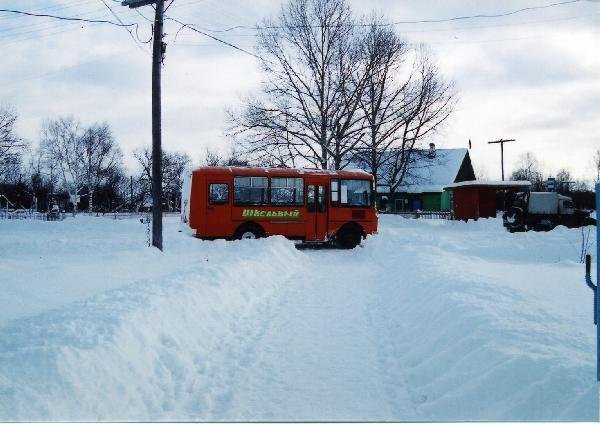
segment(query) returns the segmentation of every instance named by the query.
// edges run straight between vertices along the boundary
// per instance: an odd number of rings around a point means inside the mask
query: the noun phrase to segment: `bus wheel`
[[[352,249],[359,245],[362,237],[362,233],[360,229],[355,226],[344,226],[337,234],[335,240],[337,247],[343,249]]]
[[[256,225],[247,224],[239,227],[234,235],[234,239],[256,239],[260,238],[265,237],[265,233],[260,227]]]

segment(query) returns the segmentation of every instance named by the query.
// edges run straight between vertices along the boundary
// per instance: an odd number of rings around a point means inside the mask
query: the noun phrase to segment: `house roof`
[[[407,192],[442,192],[448,184],[455,182],[461,166],[468,151],[466,148],[458,148],[454,149],[437,149],[436,154],[434,158],[430,158],[425,155],[417,159],[410,169],[410,174],[405,180],[398,190],[402,192],[405,188]]]
[[[455,182],[464,160],[469,151],[465,148],[455,148],[451,149],[436,149],[435,157],[431,158],[426,154],[430,151],[419,151],[420,155],[410,167],[409,173],[405,178],[403,183],[397,188],[397,192],[417,193],[438,192],[443,192],[444,187]],[[390,164],[382,165],[378,178],[378,193],[384,193],[390,190],[385,180],[386,171]]]
[[[499,190],[508,189],[527,188],[531,186],[531,182],[527,181],[500,181],[478,180],[473,180],[469,181],[465,181],[446,185],[444,189],[454,189],[462,187],[484,187],[491,188]]]

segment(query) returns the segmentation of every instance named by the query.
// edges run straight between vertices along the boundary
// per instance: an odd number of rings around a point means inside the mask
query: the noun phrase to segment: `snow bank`
[[[239,338],[245,316],[263,308],[264,304],[300,265],[290,258],[298,253],[290,242],[279,236],[262,242],[259,249],[250,241],[235,242],[235,256],[231,255],[231,244],[222,241],[204,242],[186,237],[175,246],[166,242],[164,257],[149,248],[143,248],[143,230],[137,241],[126,243],[116,231],[105,239],[107,244],[114,236],[113,247],[92,242],[108,235],[103,231],[88,240],[78,242],[78,250],[89,247],[87,254],[102,260],[75,279],[85,280],[87,275],[99,276],[104,285],[97,282],[88,291],[89,298],[5,323],[0,332],[0,420],[147,420],[195,418],[221,396],[220,385],[208,385],[227,380],[227,369],[219,368],[216,373],[212,364],[227,365],[236,349],[242,342]],[[94,228],[109,229],[116,226],[126,233],[140,223],[81,218],[65,223],[61,232],[55,228],[49,232],[55,235],[71,232],[76,235],[81,226],[91,235]],[[53,247],[38,228],[42,237],[31,243],[37,252],[52,253],[52,264],[68,266],[73,251],[67,246]],[[140,278],[122,286],[122,273],[128,266],[132,274],[150,275],[143,268],[156,261],[164,268],[161,279]],[[118,245],[126,249],[133,245],[141,264],[131,261],[132,253],[124,257],[110,251]],[[110,261],[123,262],[116,272],[104,267]],[[61,287],[63,282],[46,280],[46,284]],[[177,225],[171,222],[167,229],[176,233]],[[36,312],[40,306],[31,304],[29,313]],[[13,253],[31,253],[30,249],[21,249]]]
[[[405,421],[438,420],[597,420],[598,402],[595,384],[595,351],[591,293],[583,282],[583,267],[579,262],[581,230],[560,228],[548,233],[507,233],[497,219],[464,223],[383,216],[379,234],[352,251],[297,251],[292,243],[278,236],[259,241],[199,241],[180,229],[177,217],[165,221],[165,253],[145,247],[145,226],[138,221],[80,217],[57,223],[0,221],[0,269],[5,277],[0,283],[0,300],[6,309],[0,313],[0,420],[212,421],[353,420]]]
[[[373,239],[369,245],[374,261],[381,261],[380,252],[391,251],[398,245],[405,247],[396,254],[398,262],[388,256],[386,270],[399,279],[382,279],[380,290],[388,296],[381,298],[382,329],[394,330],[385,337],[391,340],[388,363],[389,370],[410,389],[412,400],[418,405],[418,415],[402,419],[443,421],[452,420],[598,420],[598,395],[594,380],[595,366],[595,348],[591,293],[582,282],[583,268],[578,262],[580,237],[579,230],[560,228],[553,232],[511,234],[498,230],[499,220],[483,220],[473,223],[418,222],[385,217],[382,238]],[[420,241],[424,239],[430,243],[424,251]]]

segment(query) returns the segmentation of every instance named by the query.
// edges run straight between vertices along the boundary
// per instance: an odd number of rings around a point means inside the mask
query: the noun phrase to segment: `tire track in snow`
[[[264,310],[267,314],[247,323],[249,327],[257,326],[260,330],[247,348],[252,354],[245,364],[236,366],[235,386],[226,414],[210,419],[234,421],[285,421],[392,420],[404,417],[407,411],[414,412],[410,399],[401,381],[391,382],[381,359],[383,348],[387,341],[379,339],[380,331],[374,328],[372,316],[379,314],[372,308],[377,305],[373,300],[376,275],[380,271],[367,265],[361,249],[349,252],[333,251],[305,252],[303,272],[291,278],[289,283],[284,284],[278,298]],[[347,256],[342,269],[334,259],[341,255]],[[379,320],[378,325],[386,325]]]

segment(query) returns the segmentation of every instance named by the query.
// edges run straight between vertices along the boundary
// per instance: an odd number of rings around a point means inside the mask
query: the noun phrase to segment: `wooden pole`
[[[161,137],[161,72],[163,49],[163,45],[162,41],[163,31],[164,0],[156,0],[156,9],[154,27],[152,69],[152,210],[153,214],[152,225],[152,245],[162,251],[163,247],[162,232],[162,169],[161,164],[162,160]]]
[[[489,141],[488,144],[498,144],[499,142],[501,149],[501,169],[502,181],[506,180],[505,179],[504,172],[504,163],[503,150],[503,146],[505,142],[510,142],[517,141],[514,139],[501,139],[499,140],[493,141]]]

